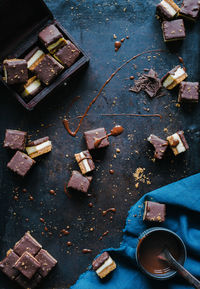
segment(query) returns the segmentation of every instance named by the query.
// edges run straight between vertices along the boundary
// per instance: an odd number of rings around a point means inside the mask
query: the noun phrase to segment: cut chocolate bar
[[[116,269],[116,264],[113,260],[108,253],[109,252],[105,252],[103,253],[93,261],[92,265],[93,269],[96,273],[101,279],[105,277],[111,272],[115,269]]]
[[[181,6],[181,11],[180,9],[179,15],[190,20],[195,21],[197,20],[199,14],[200,8],[200,1],[198,0],[183,0],[183,2]]]
[[[164,19],[170,20],[174,18],[178,13],[180,10],[180,9],[176,4],[174,1],[170,0],[163,0],[157,5],[156,10],[156,14],[160,17]]]
[[[18,283],[22,288],[27,289],[33,289],[39,285],[42,280],[42,276],[39,275],[41,274],[36,273],[31,280],[30,280],[21,274],[15,279],[16,283]]]
[[[109,144],[109,143],[106,130],[104,129],[106,128],[100,128],[96,129],[84,132],[84,136],[88,150],[91,150],[95,149],[104,148],[110,145]],[[95,145],[95,143],[97,139],[100,139],[103,138],[102,141],[99,144],[97,148]],[[106,137],[104,138],[102,137]]]
[[[144,221],[162,222],[166,221],[165,220],[166,212],[166,205],[164,204],[159,203],[150,201],[145,201],[145,208],[143,218]]]
[[[183,131],[178,131],[178,132],[168,137],[167,138],[167,139],[172,150],[175,156],[176,155],[177,155],[184,152],[189,149],[189,147],[185,138],[184,133]]]
[[[18,270],[17,270],[13,267],[16,262],[19,258],[19,256],[15,254],[13,250],[11,249],[7,252],[7,256],[0,262],[0,270],[5,274],[12,280],[14,280],[19,274]]]
[[[38,47],[36,47],[28,53],[24,58],[27,62],[27,66],[30,71],[32,71],[37,65],[40,62],[41,58],[46,54]]]
[[[199,82],[184,82],[184,81],[180,83],[178,99],[178,102],[186,102],[197,103],[199,99]]]
[[[155,150],[154,157],[157,159],[162,159],[166,150],[168,146],[168,141],[162,139],[153,134],[152,134],[148,137],[148,141],[154,146]]]
[[[3,61],[4,77],[5,82],[11,85],[16,84],[25,83],[28,79],[28,73],[27,64],[26,60],[22,59],[7,59]]]
[[[30,78],[24,86],[23,88],[22,97],[25,99],[29,99],[39,93],[42,89],[42,85],[39,79],[36,78],[36,76],[32,76],[34,77]]]
[[[183,68],[179,65],[178,65],[170,71],[161,79],[162,85],[166,88],[170,90],[172,89],[185,79],[187,76],[187,72],[186,74],[185,68]]]
[[[175,41],[182,40],[186,37],[184,24],[183,19],[176,19],[178,20],[168,21],[163,21],[162,26],[163,33],[163,37],[165,42],[170,42]]]
[[[25,150],[25,146],[27,137],[27,132],[17,130],[7,129],[5,134],[4,145],[2,145],[6,148],[9,148],[15,150],[19,150],[23,151]]]
[[[17,260],[14,266],[15,270],[16,269],[23,274],[26,278],[31,279],[33,277],[40,267],[40,263],[29,253],[28,252],[24,252],[21,257]]]
[[[7,167],[13,171],[14,172],[23,177],[24,177],[35,163],[36,162],[27,155],[19,151],[18,150],[7,165]]]
[[[68,39],[66,42],[66,45],[59,49],[57,51],[54,55],[55,58],[63,65],[69,68],[76,61],[80,54],[80,52],[76,46],[71,42]]]
[[[82,173],[83,174],[89,173],[90,172],[94,170],[95,168],[94,161],[93,163],[92,157],[89,151],[88,150],[75,154],[75,158],[79,166]]]
[[[31,158],[34,158],[46,153],[50,152],[52,149],[52,145],[50,140],[49,142],[49,137],[45,137],[28,143],[28,147],[27,145],[26,150],[28,154]]]
[[[62,47],[62,46],[66,44],[66,41],[63,36],[54,24],[48,26],[39,33],[39,38],[41,41],[45,46],[51,54],[54,54],[57,49]]]
[[[38,272],[41,276],[46,277],[49,273],[55,266],[57,264],[57,260],[50,255],[46,250],[41,249],[37,255],[35,257],[40,264],[40,267]]]
[[[49,85],[57,76],[64,68],[63,66],[50,55],[46,55],[43,57],[41,57],[40,61],[37,65],[33,70],[33,71],[36,75],[40,81],[42,81],[45,85]]]
[[[17,255],[21,256],[25,251],[30,253],[31,255],[35,256],[39,251],[42,247],[35,239],[36,238],[33,238],[29,232],[26,232],[24,236],[16,243],[13,249],[14,251]]]
[[[91,182],[92,181],[92,177],[87,177],[83,176],[80,172],[74,170],[72,173],[71,177],[68,183],[68,189],[70,189],[85,193],[87,193]]]

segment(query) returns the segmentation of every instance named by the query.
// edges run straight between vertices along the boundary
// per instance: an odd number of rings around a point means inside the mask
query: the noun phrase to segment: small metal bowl
[[[154,227],[147,230],[146,230],[142,233],[141,234],[138,239],[138,244],[136,250],[136,257],[137,263],[139,267],[145,274],[154,279],[161,280],[166,280],[171,278],[174,277],[177,272],[178,271],[176,271],[172,269],[169,271],[165,273],[161,273],[157,274],[156,273],[152,273],[146,270],[141,263],[140,260],[139,254],[142,242],[145,240],[147,240],[147,238],[156,232],[163,232],[163,231],[172,236],[173,236],[177,243],[180,249],[180,257],[177,261],[183,266],[186,259],[187,254],[185,245],[182,240],[177,234],[172,231],[162,227]]]

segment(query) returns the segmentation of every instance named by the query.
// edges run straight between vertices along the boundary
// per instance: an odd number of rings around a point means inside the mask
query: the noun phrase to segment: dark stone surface
[[[128,79],[133,74],[137,79],[137,72],[143,72],[144,68],[154,68],[161,77],[179,63],[177,55],[183,56],[189,77],[187,81],[199,81],[200,70],[199,47],[199,24],[186,24],[186,39],[180,44],[167,46],[163,41],[160,24],[154,16],[156,2],[150,0],[144,1],[81,1],[47,0],[46,2],[58,21],[67,29],[91,58],[90,66],[73,81],[57,90],[31,113],[27,111],[1,86],[0,90],[1,140],[2,145],[6,128],[21,129],[28,132],[35,139],[48,135],[53,144],[52,152],[41,157],[28,175],[23,179],[14,174],[5,167],[13,153],[1,147],[0,152],[1,165],[0,176],[1,183],[0,206],[0,258],[3,259],[7,250],[29,230],[33,231],[33,235],[58,261],[56,268],[41,285],[39,289],[65,288],[74,283],[80,274],[84,272],[95,256],[103,248],[119,246],[128,210],[144,193],[198,172],[199,164],[200,117],[198,104],[193,107],[176,107],[178,91],[168,92],[162,98],[149,99],[145,93],[135,94],[130,92],[129,88],[134,82]],[[126,129],[120,137],[110,138],[110,146],[102,153],[100,162],[96,162],[96,169],[90,189],[91,197],[79,199],[69,199],[64,192],[64,183],[68,181],[73,169],[79,169],[73,154],[86,149],[82,132],[104,126],[108,132],[115,123],[120,124]],[[103,92],[91,110],[76,138],[69,136],[63,127],[62,120],[74,97],[81,96],[71,109],[69,114],[72,118],[83,113],[89,101],[94,97],[101,86],[114,70],[127,59],[141,51],[152,48],[161,48],[167,51],[154,58],[155,54],[143,56],[125,67],[111,82]],[[169,150],[169,157],[160,162],[152,163],[153,147],[145,140],[151,132],[163,138],[183,128],[190,147],[187,152],[177,157]],[[95,115],[102,113],[138,113],[162,113],[163,118],[110,117]],[[137,190],[133,174],[138,167],[145,168],[144,174],[151,180],[150,184],[140,182]],[[18,288],[5,276],[0,274],[0,289]],[[114,32],[119,40],[129,35],[129,39],[124,41],[118,52],[114,51]],[[117,211],[110,221],[110,213],[103,217],[100,209],[105,210],[110,207],[116,207]],[[60,230],[70,225],[69,234],[59,238]],[[91,254],[82,254],[82,248],[88,248],[93,250]],[[100,241],[99,237],[108,229],[110,233]],[[13,190],[18,187],[18,201],[13,200],[13,196],[17,195]],[[116,173],[109,175],[110,163]],[[44,217],[48,231],[44,231],[45,224],[39,221]],[[56,190],[56,195],[49,194],[49,190]],[[67,246],[66,241],[72,241],[72,247]],[[75,126],[78,120],[73,120],[70,125]],[[91,202],[95,205],[91,208],[87,205]],[[118,155],[116,148],[122,150]],[[162,130],[168,128],[168,134]],[[30,194],[35,200],[29,200]],[[25,187],[28,192],[22,192]],[[151,110],[146,112],[145,107]],[[133,64],[137,65],[136,71]],[[90,231],[91,226],[95,231]],[[117,158],[112,157],[116,153]]]

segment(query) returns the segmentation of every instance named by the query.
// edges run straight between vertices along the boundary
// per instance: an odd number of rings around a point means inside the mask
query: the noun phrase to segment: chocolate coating
[[[60,39],[62,36],[62,35],[58,29],[57,29],[55,25],[51,24],[53,25],[50,25],[43,29],[39,34],[39,38],[46,47]]]
[[[144,222],[145,221],[162,222],[166,221],[165,220],[166,210],[166,205],[164,204],[156,203],[158,202],[145,201],[145,209],[143,217]]]
[[[26,146],[35,146],[43,143],[49,140],[49,137],[47,136],[33,141],[28,142],[28,145]]]
[[[163,21],[162,25],[163,35],[165,41],[170,41],[181,40],[185,38],[186,37],[184,24],[183,19],[176,19],[178,20],[168,21]]]
[[[117,136],[123,133],[124,129],[122,126],[118,125],[116,125],[110,132],[112,136]]]
[[[181,102],[198,102],[199,98],[199,82],[186,82],[184,81],[180,83],[179,92],[178,101]]]
[[[35,256],[39,251],[42,247],[41,244],[40,244],[27,232],[15,245],[13,249],[16,254],[20,256],[26,251],[30,253],[31,255]]]
[[[26,278],[31,279],[36,272],[40,267],[40,263],[29,253],[28,252],[24,252],[20,258],[17,261],[14,266],[14,268],[21,272]]]
[[[178,131],[177,133],[179,136],[181,140],[182,141],[185,148],[187,151],[189,148],[189,146],[186,140],[184,135],[184,131]]]
[[[95,271],[100,267],[102,266],[105,261],[109,258],[109,256],[108,252],[103,252],[105,253],[102,253],[99,257],[95,259],[92,263],[93,270],[95,270]]]
[[[86,177],[82,175],[82,174],[77,171],[72,171],[72,174],[70,179],[68,183],[68,189],[72,189],[80,192],[87,193],[88,190],[91,182],[92,181],[92,177]]]
[[[105,137],[100,143],[98,146],[98,148],[103,148],[108,146],[109,144],[108,137],[105,136],[107,136],[107,132],[106,132],[105,128],[99,128],[97,129],[96,129],[84,132],[84,136],[88,150],[92,150],[96,148],[95,146],[95,142],[97,139],[101,139],[101,138]]]
[[[80,52],[76,46],[71,42],[68,39],[66,42],[66,45],[59,49],[54,55],[54,56],[57,60],[61,62],[61,64],[69,68],[69,67],[73,65],[79,56],[80,54]]]
[[[153,134],[151,134],[148,139],[149,142],[154,146],[155,150],[154,157],[158,159],[162,159],[165,152],[168,146],[168,141],[162,139]]]
[[[7,129],[5,135],[4,144],[3,146],[7,148],[9,148],[15,150],[19,150],[24,151],[25,149],[26,140],[27,136],[27,132],[17,130]]]
[[[16,262],[19,258],[19,256],[15,254],[13,250],[11,249],[10,249],[6,256],[0,263],[0,270],[5,274],[12,280],[16,278],[19,274],[18,270],[17,270],[14,268],[13,267]]]
[[[41,249],[37,255],[36,254],[35,259],[40,263],[40,267],[38,272],[41,276],[46,277],[53,268],[57,264],[57,260],[50,255],[46,250]]]
[[[7,167],[13,171],[14,172],[23,177],[24,177],[35,163],[36,162],[27,155],[19,151],[17,151],[13,157],[7,165]]]
[[[190,19],[192,20],[196,20],[199,14],[200,8],[200,1],[198,0],[184,0],[181,7],[180,14],[180,15]]]
[[[25,83],[28,79],[28,73],[27,64],[26,60],[22,59],[7,59],[9,60],[4,60],[3,64],[4,68],[4,72],[6,70],[7,79],[6,82],[11,85],[16,84]]]

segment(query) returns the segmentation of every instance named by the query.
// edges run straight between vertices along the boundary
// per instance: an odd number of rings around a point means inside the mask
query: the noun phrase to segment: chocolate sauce
[[[61,232],[62,235],[68,235],[69,233],[70,232],[64,229],[62,229]]]
[[[89,203],[88,205],[90,208],[93,207],[93,203]]]
[[[64,187],[64,191],[65,193],[68,197],[69,198],[71,199],[72,196],[70,194],[67,189],[67,184],[65,182]]]
[[[156,231],[154,232],[150,234],[152,235],[146,236],[140,240],[138,251],[138,259],[144,269],[153,274],[164,274],[170,271],[171,271],[171,269],[167,262],[165,262],[159,259],[158,256],[163,252],[164,248],[167,248],[175,259],[179,261],[181,254],[181,248],[178,241],[177,240],[173,235],[167,232],[163,231]]]
[[[115,51],[118,51],[121,46],[121,42],[119,41],[115,41]]]
[[[112,169],[110,169],[109,172],[110,174],[114,174],[114,170]]]
[[[45,225],[44,229],[47,233],[48,230],[47,225],[46,227]]]
[[[40,218],[40,222],[44,223],[45,222],[44,218]]]
[[[179,56],[178,58],[180,63],[182,63],[185,68],[185,66],[184,61],[182,57]]]
[[[101,87],[98,93],[89,104],[85,111],[86,112],[82,115],[78,125],[75,131],[72,131],[69,126],[69,120],[65,119],[63,120],[63,124],[68,133],[72,136],[75,137],[79,130],[82,123],[82,122],[87,115],[91,107],[96,101],[103,90],[116,74],[125,66],[133,60],[143,55],[149,53],[162,52],[165,50],[158,49],[154,49],[156,50],[152,50],[144,51],[132,57],[115,70]],[[134,116],[143,116],[143,115],[138,114],[134,114]],[[151,116],[159,116],[157,115],[150,115]],[[145,115],[145,116],[149,116],[149,115]]]
[[[105,231],[102,235],[103,236],[100,236],[99,240],[100,240],[104,239],[102,238],[109,234],[109,231]]]
[[[104,211],[102,211],[102,215],[105,216],[108,212],[112,212],[115,213],[116,212],[116,208],[110,208]]]
[[[49,194],[56,195],[55,190],[50,189],[52,190],[48,191],[51,193]]]
[[[129,36],[127,34],[126,39],[129,39]]]
[[[72,242],[70,241],[68,241],[67,244],[68,248],[70,246],[72,246]]]
[[[125,40],[125,38],[123,38],[119,41],[121,41],[122,44]]]
[[[94,145],[96,149],[98,146],[99,146],[103,139],[108,138],[110,136],[117,136],[121,134],[122,132],[123,134],[124,128],[122,126],[118,125],[116,125],[110,132],[110,133],[105,136],[102,136],[104,137],[98,139],[98,138],[95,140]]]
[[[33,201],[34,199],[34,197],[30,195],[29,198],[30,201]]]
[[[84,254],[91,253],[93,251],[90,249],[83,249],[82,252]]]
[[[133,80],[135,77],[134,76],[130,76],[130,80]]]

